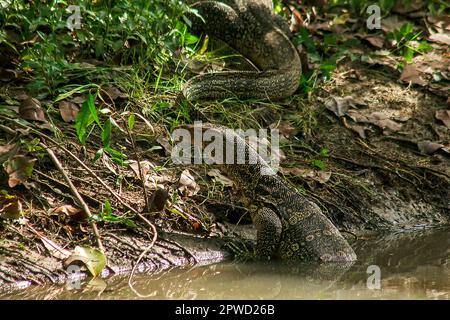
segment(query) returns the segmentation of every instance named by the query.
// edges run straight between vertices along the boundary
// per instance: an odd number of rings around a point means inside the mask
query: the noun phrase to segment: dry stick
[[[132,147],[137,163],[139,172],[139,177],[142,183],[143,190],[145,202],[145,205],[146,211],[150,211],[150,205],[148,201],[148,195],[146,189],[145,183],[144,176],[140,162],[140,158],[137,152],[134,140],[130,130],[128,127],[127,122],[125,125]]]
[[[138,166],[139,173],[139,177],[142,183],[143,190],[145,201],[146,211],[150,211],[150,206],[145,184],[144,176],[140,162],[140,158],[137,152],[134,140],[130,130],[126,122],[125,127],[127,131]],[[156,240],[155,235],[151,244],[141,253],[132,269],[131,273],[128,279],[128,284],[131,290],[137,295],[141,298],[151,297],[151,295],[143,295],[136,290],[133,286],[132,282],[132,278],[139,263],[142,259],[149,251],[153,246]]]
[[[72,193],[77,199],[79,204],[83,209],[89,218],[93,217],[89,208],[68,176],[67,173],[54,153],[51,149],[41,142],[40,144],[47,152],[55,165],[59,170],[62,174]],[[101,240],[96,223],[90,218],[90,224],[92,228],[97,239],[99,249],[105,254],[105,250],[101,241]]]
[[[141,253],[132,269],[131,273],[128,279],[128,284],[131,290],[137,295],[141,298],[144,298],[152,296],[152,294],[148,295],[143,295],[136,290],[133,286],[132,281],[131,281],[137,267],[142,258],[146,255],[153,246],[156,240],[156,237],[154,236],[152,241],[150,245]]]

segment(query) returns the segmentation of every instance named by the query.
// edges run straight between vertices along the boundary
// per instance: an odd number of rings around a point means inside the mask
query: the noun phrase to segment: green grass
[[[52,96],[64,90],[65,86],[82,85],[95,81],[109,82],[114,78],[111,74],[114,67],[126,65],[132,67],[139,75],[151,83],[163,66],[172,63],[173,52],[177,49],[181,40],[187,38],[185,27],[180,21],[186,20],[185,15],[189,10],[188,6],[180,1],[153,0],[144,2],[138,1],[92,1],[84,0],[73,3],[80,6],[81,18],[81,28],[71,31],[65,25],[72,12],[67,11],[68,4],[61,1],[39,1],[31,2],[18,0],[13,2],[0,12],[0,39],[16,56],[16,67],[28,72],[31,80],[27,87],[32,91],[37,92],[41,97]],[[97,65],[88,64],[94,58]]]
[[[51,102],[44,104],[49,116],[56,115],[58,102],[78,94],[97,97],[96,101],[102,102],[102,111],[97,102],[86,101],[76,123],[77,136],[83,145],[91,133],[102,137],[102,152],[106,150],[120,164],[125,158],[111,146],[110,141],[117,123],[123,120],[120,111],[139,111],[153,124],[165,126],[169,132],[178,125],[196,120],[217,123],[231,127],[258,127],[268,125],[281,117],[286,109],[292,111],[285,115],[304,135],[309,135],[317,126],[317,114],[322,111],[308,108],[308,101],[320,82],[330,80],[340,59],[363,60],[354,50],[362,44],[356,39],[345,39],[342,34],[326,31],[313,33],[303,27],[292,37],[295,45],[303,44],[313,69],[301,74],[299,94],[282,104],[254,100],[240,101],[236,99],[227,99],[213,102],[191,103],[178,98],[184,81],[186,61],[193,60],[205,64],[238,64],[243,60],[238,54],[222,49],[224,45],[211,39],[190,34],[188,30],[188,15],[192,12],[184,1],[170,0],[132,1],[94,1],[82,0],[77,2],[16,0],[1,2],[0,21],[0,48],[10,60],[4,67],[24,71],[23,80],[30,95]],[[380,4],[383,16],[389,15],[394,5],[394,0],[371,1],[365,0],[335,0],[317,10],[335,14],[337,18],[347,13],[361,21],[367,18],[365,10],[370,4]],[[407,24],[387,36],[396,44],[390,53],[403,56],[408,63],[413,56],[430,50],[430,45],[424,41],[416,41],[421,34],[413,31],[412,25]],[[81,29],[68,30],[66,23],[71,14],[67,9],[70,4],[80,5]],[[109,85],[117,87],[128,96],[119,107],[105,95],[104,88]],[[443,1],[429,1],[426,11],[437,14],[442,13]],[[282,2],[277,0],[273,3],[277,14],[285,14]]]

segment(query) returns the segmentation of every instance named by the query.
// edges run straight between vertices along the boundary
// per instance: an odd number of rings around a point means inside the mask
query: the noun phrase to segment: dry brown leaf
[[[326,183],[330,178],[331,176],[331,172],[321,171],[317,171],[312,169],[302,168],[292,167],[294,168],[281,168],[282,173],[285,174],[290,174],[299,177],[307,179],[316,181],[322,184]]]
[[[446,30],[450,30],[450,17],[446,15],[443,15],[439,17],[432,15],[428,15],[427,18],[428,22],[440,33],[442,33],[446,31]]]
[[[396,132],[402,129],[402,124],[400,124],[392,120],[388,119],[384,119],[382,120],[378,120],[373,123],[383,129],[384,132],[382,133],[387,134],[391,132]]]
[[[225,186],[228,187],[232,187],[233,185],[233,181],[229,179],[229,178],[225,176],[217,169],[212,169],[207,173],[209,177],[210,176],[213,177],[215,181],[217,181],[221,183]]]
[[[178,190],[183,194],[186,196],[190,197],[196,194],[200,191],[200,187],[199,187],[191,173],[186,168],[181,174],[179,181],[179,185]]]
[[[291,18],[290,24],[290,28],[291,32],[295,33],[298,32],[299,29],[304,26],[304,23],[300,13],[295,7],[291,6],[290,9],[292,13]]]
[[[9,158],[6,164],[6,171],[9,176],[8,183],[9,187],[13,188],[17,185],[24,182],[28,178],[31,176],[34,165],[34,163],[36,160],[23,155],[15,155]]]
[[[399,122],[405,122],[409,120],[410,118],[411,120],[412,114],[404,114],[400,113],[400,114],[395,115],[393,119]]]
[[[172,151],[172,147],[167,136],[159,136],[156,140],[163,148],[165,150],[165,154],[167,155],[171,155]]]
[[[437,110],[435,113],[435,118],[442,121],[447,128],[450,128],[450,110]]]
[[[435,42],[444,44],[449,45],[450,45],[450,37],[448,34],[440,33],[436,33],[429,36],[429,40]]]
[[[75,103],[75,104],[79,105],[83,104],[86,100],[86,96],[84,95],[76,95],[78,96],[74,96],[71,98],[71,102]]]
[[[20,148],[19,144],[9,144],[2,146],[0,144],[0,163],[4,163],[7,159],[16,154],[19,148]]]
[[[354,108],[358,105],[362,106],[365,105],[363,102],[350,96],[346,96],[344,97],[332,97],[332,99],[326,99],[325,104],[326,108],[334,113],[339,117],[344,116],[348,112],[351,107]]]
[[[392,32],[397,29],[399,29],[403,26],[402,25],[407,21],[398,17],[400,16],[394,15],[392,15],[382,19],[381,26],[383,32],[387,33]]]
[[[417,84],[423,86],[427,84],[420,76],[419,72],[417,70],[413,64],[409,64],[404,67],[404,68],[400,77],[400,80],[404,82],[409,83]]]
[[[285,121],[280,121],[282,122],[277,122],[273,123],[268,127],[271,129],[278,129],[280,134],[285,138],[288,139],[293,136],[297,134],[298,131],[297,128],[293,127],[289,122]]]
[[[351,118],[354,122],[361,122],[365,123],[370,122],[367,116],[363,114],[356,110],[350,110],[347,112],[347,116]]]
[[[26,120],[45,122],[47,122],[43,109],[42,109],[40,101],[35,98],[28,98],[24,100],[23,100],[19,108],[19,113],[22,118]]]
[[[140,165],[144,179],[145,180],[146,175],[150,172],[151,168],[155,168],[153,167],[155,166],[148,161],[142,161],[141,160]],[[141,176],[139,172],[139,165],[137,161],[133,160],[131,160],[129,165],[132,170],[138,179],[141,179]]]
[[[385,113],[381,112],[373,112],[369,115],[371,122],[374,122],[378,120],[383,120],[388,119],[388,117]]]
[[[164,183],[172,183],[177,179],[173,175],[169,175],[166,171],[155,171],[155,165],[149,161],[145,160],[146,161],[141,161],[141,168],[144,175],[145,185],[152,190],[156,190],[159,188],[164,189]],[[136,161],[132,160],[130,163],[130,167],[137,178],[140,179],[139,171],[138,169],[138,165]]]
[[[424,140],[417,143],[418,148],[421,153],[426,154],[431,154],[444,147],[444,145],[432,142],[428,140]]]
[[[117,88],[118,87],[113,86],[109,86],[102,89],[107,93],[108,97],[112,99],[112,100],[116,100],[118,98],[126,98],[126,95]]]
[[[393,8],[392,9],[393,12],[403,14],[410,13],[416,11],[417,11],[423,7],[425,3],[423,0],[410,0],[412,1],[397,0]]]
[[[0,193],[0,218],[5,219],[18,219],[23,215],[22,206],[22,205],[18,197],[14,195],[9,195],[6,191],[2,190]]]
[[[50,253],[53,256],[58,259],[67,259],[72,253],[72,252],[60,246],[53,241],[44,236],[40,235],[39,236],[40,238],[46,248]]]
[[[381,112],[372,112],[371,114],[367,115],[360,114],[359,112],[354,110],[349,110],[348,115],[353,121],[363,123],[369,123],[377,126],[384,130],[383,134],[387,134],[391,132],[396,132],[402,129],[402,124],[395,121],[389,118],[385,113]],[[350,128],[359,134],[363,139],[365,136],[365,132],[368,128],[366,127],[350,126]]]
[[[61,101],[59,104],[59,108],[62,119],[66,122],[74,122],[79,111],[79,109],[78,105],[72,102],[68,101]]]
[[[327,183],[331,176],[331,172],[319,171],[317,171],[317,175],[315,180],[322,184]]]
[[[148,202],[150,206],[150,212],[158,212],[163,210],[167,201],[169,198],[169,194],[166,189],[157,188],[152,194],[149,198]]]
[[[51,210],[50,211],[51,214],[57,214],[62,213],[69,217],[70,219],[75,221],[79,221],[83,220],[87,218],[87,214],[81,209],[73,206],[69,204],[66,204]]]
[[[330,31],[332,26],[332,22],[330,21],[326,21],[324,22],[318,22],[312,23],[308,25],[308,29],[311,30],[315,31],[318,30],[326,31]]]
[[[383,37],[379,36],[375,36],[367,35],[369,36],[365,36],[363,39],[367,41],[373,46],[379,48],[383,48],[385,40]]]
[[[359,135],[362,139],[366,139],[366,136],[365,131],[369,129],[365,126],[357,125],[349,125],[350,128]]]

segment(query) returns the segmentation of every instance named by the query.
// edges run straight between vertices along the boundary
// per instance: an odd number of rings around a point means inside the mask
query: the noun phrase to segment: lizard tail
[[[184,84],[183,91],[184,96],[189,100],[221,99],[235,96],[240,99],[247,99],[252,98],[278,100],[290,96],[298,89],[301,71],[294,68],[291,70],[270,70],[258,72],[259,71],[234,71],[218,72],[199,75],[192,78]]]

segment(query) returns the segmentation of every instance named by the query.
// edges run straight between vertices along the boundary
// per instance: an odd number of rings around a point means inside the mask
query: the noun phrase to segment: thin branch
[[[147,212],[151,211],[150,210],[149,200],[145,184],[144,174],[143,173],[140,161],[140,158],[137,152],[135,142],[130,130],[128,127],[127,123],[125,123],[125,127],[132,145],[133,152],[135,156],[135,158],[137,162],[139,173],[139,177],[142,183],[143,190],[145,203],[145,211]]]
[[[141,298],[144,298],[152,296],[150,295],[143,295],[136,290],[133,286],[132,282],[132,278],[134,274],[137,267],[144,256],[148,253],[155,243],[156,239],[157,239],[156,235],[156,230],[153,232],[155,232],[151,243],[150,244],[140,255],[134,266],[128,279],[128,284],[131,290],[137,295]]]
[[[72,193],[75,197],[77,199],[78,203],[84,211],[89,218],[93,218],[89,208],[70,179],[65,170],[62,166],[60,162],[52,150],[44,144],[40,142],[40,144],[47,152],[55,165],[62,174]],[[90,224],[92,228],[97,239],[99,249],[104,253],[105,251],[104,247],[101,241],[100,235],[96,223],[92,219],[88,219],[90,220]]]

